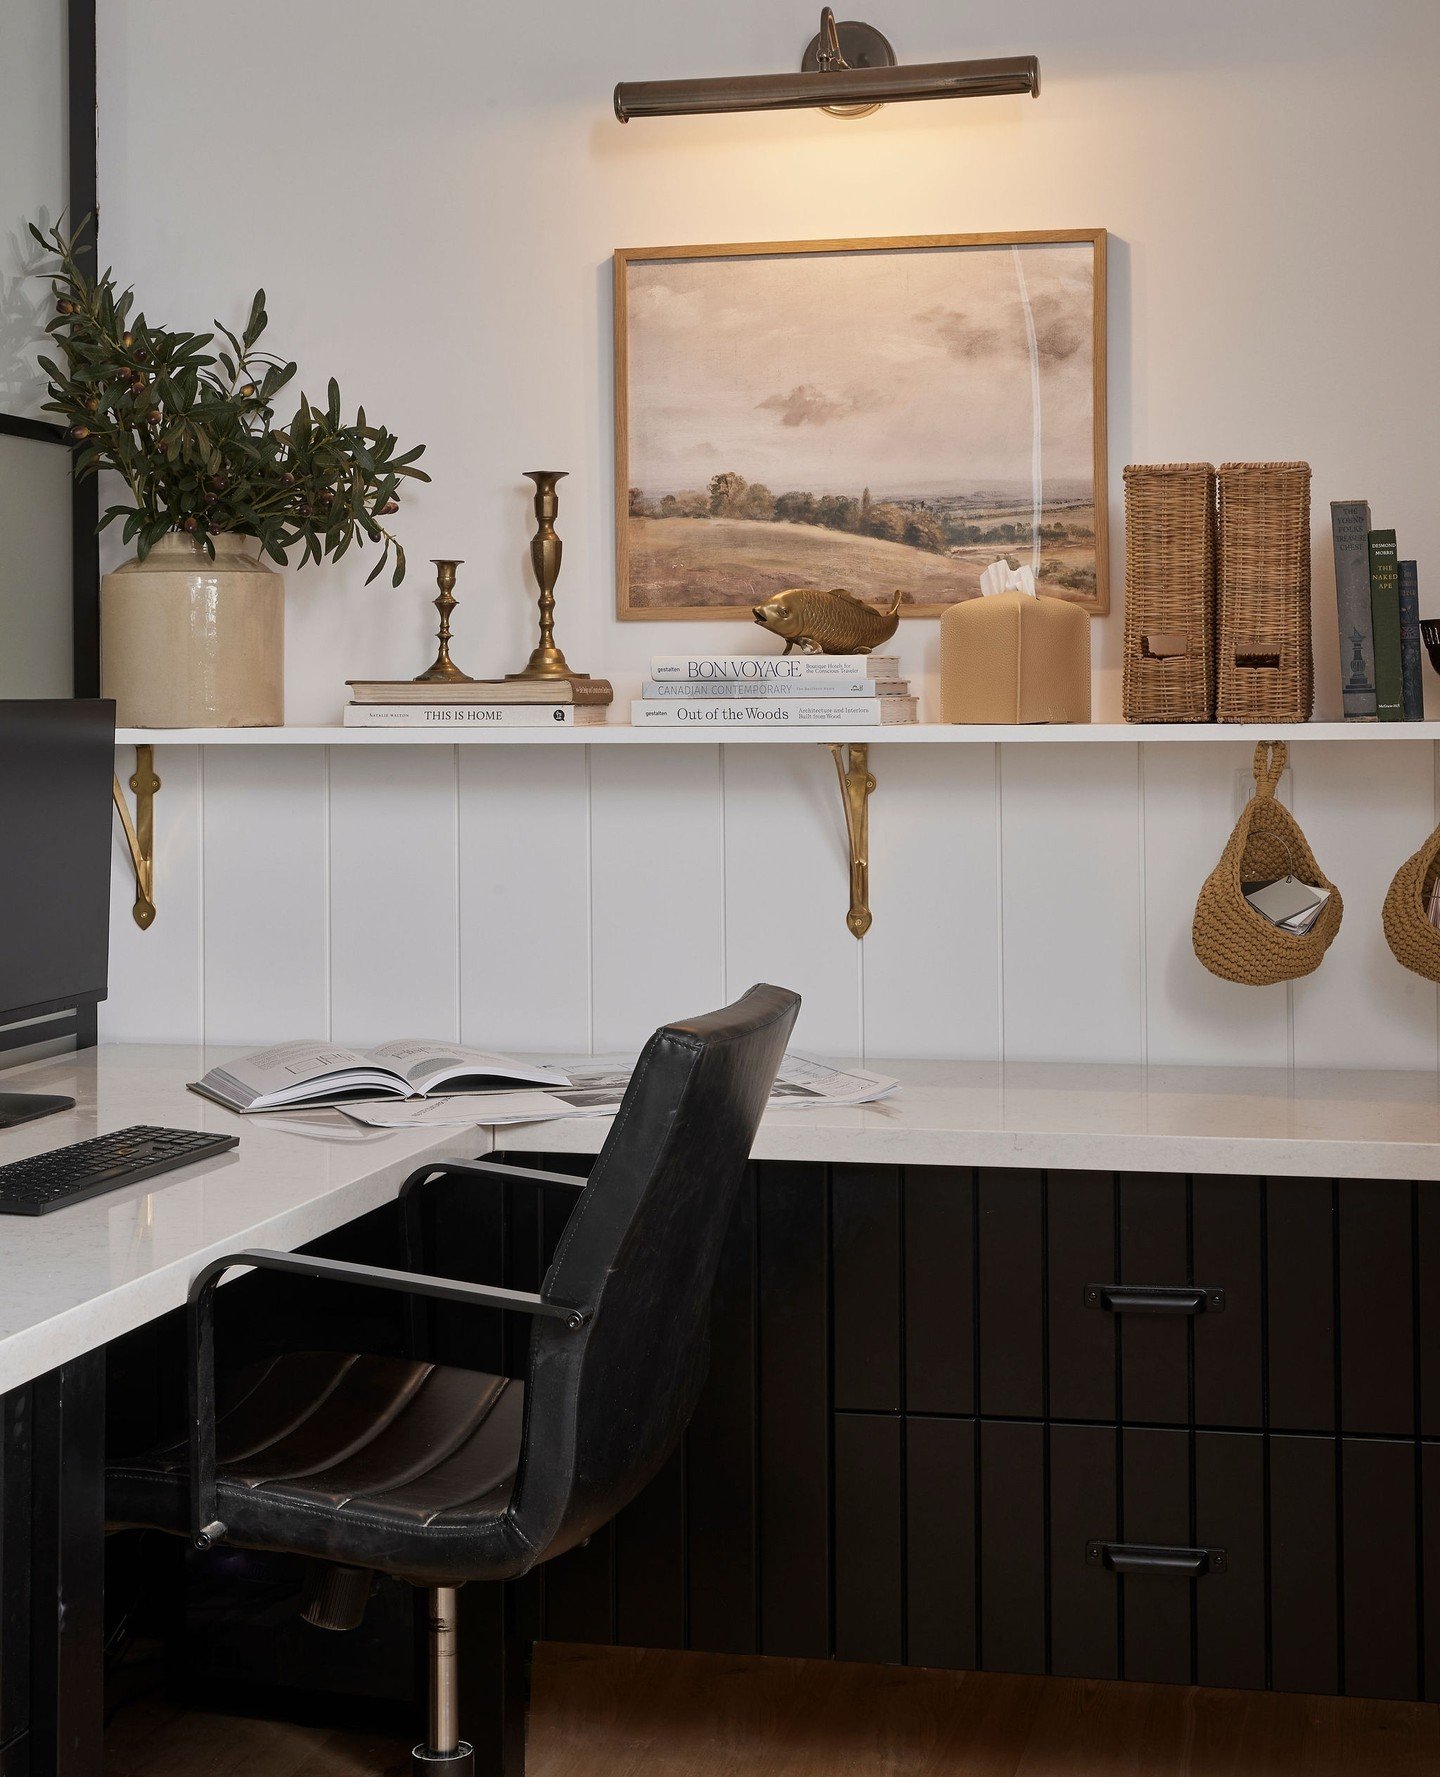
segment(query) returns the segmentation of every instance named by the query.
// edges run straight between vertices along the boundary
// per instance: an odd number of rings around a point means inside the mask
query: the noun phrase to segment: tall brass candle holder
[[[524,472],[535,484],[534,511],[539,525],[530,545],[532,566],[539,585],[539,641],[524,669],[507,675],[510,680],[589,680],[589,674],[572,670],[554,639],[554,588],[561,565],[563,546],[554,529],[558,508],[557,482],[569,472],[545,470]]]
[[[438,594],[434,602],[440,617],[438,636],[438,652],[435,660],[427,670],[417,675],[415,682],[470,683],[475,681],[454,664],[450,656],[451,614],[457,603],[452,591],[458,566],[463,564],[463,559],[433,558],[437,571]]]

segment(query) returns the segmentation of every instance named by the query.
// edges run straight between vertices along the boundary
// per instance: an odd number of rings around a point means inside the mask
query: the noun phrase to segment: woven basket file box
[[[948,609],[940,619],[942,720],[952,724],[1088,723],[1091,718],[1090,618],[1083,607],[1055,597],[1009,592],[962,601]]]
[[[1426,909],[1440,866],[1440,827],[1436,828],[1421,848],[1401,865],[1392,882],[1383,906],[1382,920],[1386,940],[1394,956],[1404,967],[1432,981],[1440,982],[1440,932],[1428,919]]]
[[[1255,750],[1253,769],[1257,788],[1236,824],[1217,866],[1201,887],[1191,934],[1197,957],[1212,974],[1244,985],[1268,985],[1309,975],[1319,966],[1342,921],[1344,905],[1339,891],[1324,877],[1297,822],[1273,794],[1289,759],[1285,743],[1260,743]],[[1243,884],[1276,879],[1291,873],[1312,886],[1330,889],[1330,896],[1308,934],[1285,933],[1248,904],[1243,896]]]
[[[1123,709],[1126,722],[1203,722],[1213,720],[1215,707],[1215,581],[1216,567],[1215,470],[1211,464],[1131,465],[1125,469],[1126,549]]]
[[[1224,722],[1306,722],[1314,705],[1310,613],[1310,469],[1306,463],[1223,464],[1218,473],[1218,669],[1217,720]]]

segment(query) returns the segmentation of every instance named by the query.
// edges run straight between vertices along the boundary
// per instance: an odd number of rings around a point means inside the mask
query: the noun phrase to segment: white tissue
[[[1013,570],[1004,559],[996,561],[981,574],[979,584],[982,595],[986,597],[1008,592],[1018,592],[1031,596],[1037,596],[1033,572],[1028,565]]]

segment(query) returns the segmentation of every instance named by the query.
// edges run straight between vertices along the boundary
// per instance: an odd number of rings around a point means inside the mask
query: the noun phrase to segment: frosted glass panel
[[[39,251],[26,233],[28,221],[59,222],[67,200],[67,49],[65,0],[0,0],[0,413],[38,418],[44,397],[44,380],[35,363],[48,297],[46,280],[31,276]]]
[[[69,697],[72,689],[71,499],[70,452],[60,445],[0,435],[0,698]]]

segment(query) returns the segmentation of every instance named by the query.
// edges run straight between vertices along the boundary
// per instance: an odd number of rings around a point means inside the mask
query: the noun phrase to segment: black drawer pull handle
[[[1086,1562],[1093,1566],[1100,1566],[1117,1573],[1197,1578],[1209,1573],[1223,1574],[1229,1566],[1225,1549],[1115,1543],[1094,1540],[1086,1545]]]
[[[1148,1286],[1113,1284],[1086,1284],[1083,1294],[1085,1307],[1116,1313],[1142,1313],[1168,1315],[1192,1315],[1223,1312],[1225,1307],[1224,1289],[1189,1286]]]

